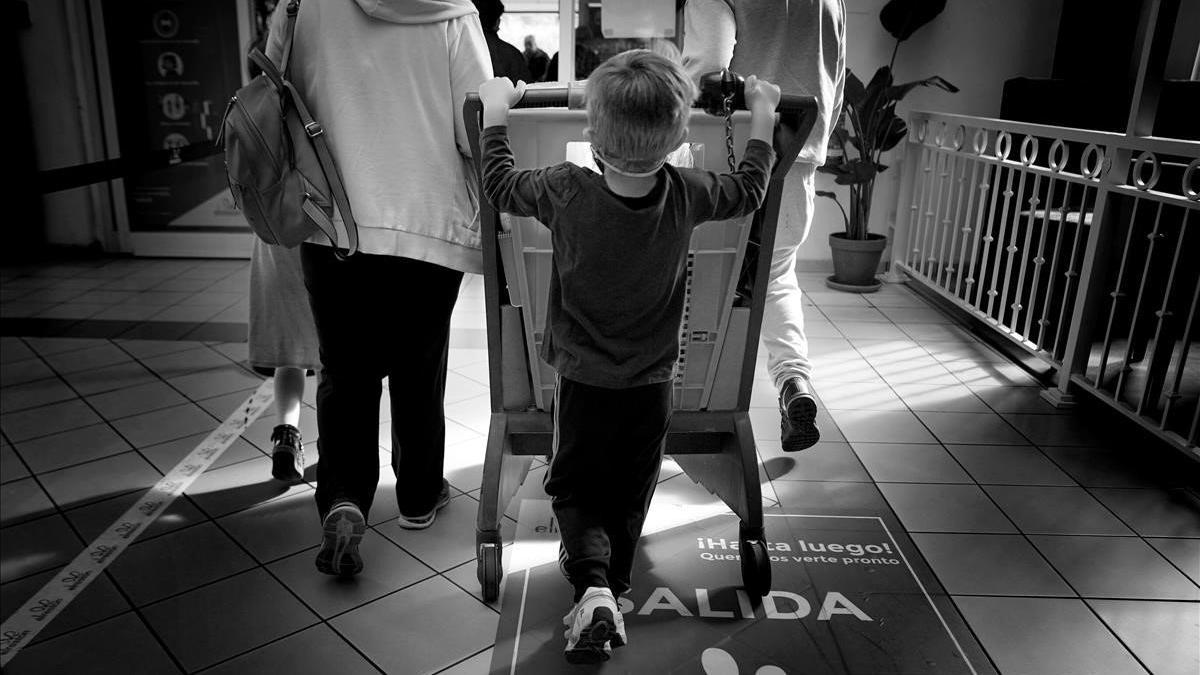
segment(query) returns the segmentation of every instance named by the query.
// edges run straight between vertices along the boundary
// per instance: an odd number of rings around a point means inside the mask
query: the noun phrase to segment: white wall
[[[900,45],[894,72],[897,83],[939,75],[961,89],[956,95],[928,87],[915,90],[897,107],[901,115],[911,110],[931,110],[997,118],[1004,81],[1016,76],[1043,77],[1050,76],[1062,0],[948,0],[944,12]],[[847,67],[865,82],[890,59],[895,40],[879,24],[879,12],[887,0],[847,0]],[[818,199],[810,239],[799,251],[800,266],[807,269],[825,269],[829,266],[828,234],[843,229],[843,219],[836,205],[827,199]],[[886,233],[895,216],[899,169],[889,169],[877,180],[870,228],[872,232]],[[837,191],[844,206],[849,204],[848,189],[835,185],[830,177],[818,173],[817,189]],[[884,157],[883,163],[896,168],[902,164],[901,146]]]

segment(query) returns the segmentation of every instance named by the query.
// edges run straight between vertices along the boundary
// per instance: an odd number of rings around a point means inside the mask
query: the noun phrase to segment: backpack
[[[248,56],[263,72],[236,92],[227,105],[217,143],[223,143],[227,176],[232,197],[256,235],[266,243],[290,248],[297,246],[319,231],[327,237],[340,257],[351,255],[358,250],[358,233],[340,175],[328,147],[323,126],[313,118],[293,84],[287,77],[295,26],[300,0],[290,0],[286,8],[287,20],[281,69],[276,67],[258,46],[251,50]],[[333,219],[335,206],[342,220]]]

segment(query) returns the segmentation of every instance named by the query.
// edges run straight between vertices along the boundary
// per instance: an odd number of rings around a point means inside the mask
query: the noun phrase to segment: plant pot
[[[844,232],[830,233],[829,240],[835,274],[827,278],[826,285],[833,289],[851,292],[864,293],[877,291],[881,286],[875,275],[888,240],[885,235],[869,233],[866,240],[848,239]]]

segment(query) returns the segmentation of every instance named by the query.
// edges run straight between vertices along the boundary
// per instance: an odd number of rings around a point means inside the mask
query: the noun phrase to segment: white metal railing
[[[1200,213],[1200,143],[943,114],[921,112],[911,114],[896,226],[892,234],[891,264],[1057,369],[1057,386],[1045,397],[1063,405],[1077,389],[1094,395],[1178,447],[1196,455],[1200,427]]]

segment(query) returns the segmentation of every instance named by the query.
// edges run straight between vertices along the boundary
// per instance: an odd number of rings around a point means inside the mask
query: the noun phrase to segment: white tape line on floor
[[[0,626],[0,667],[4,666],[67,606],[195,481],[260,415],[273,401],[273,380],[266,380],[239,408],[91,543]]]

